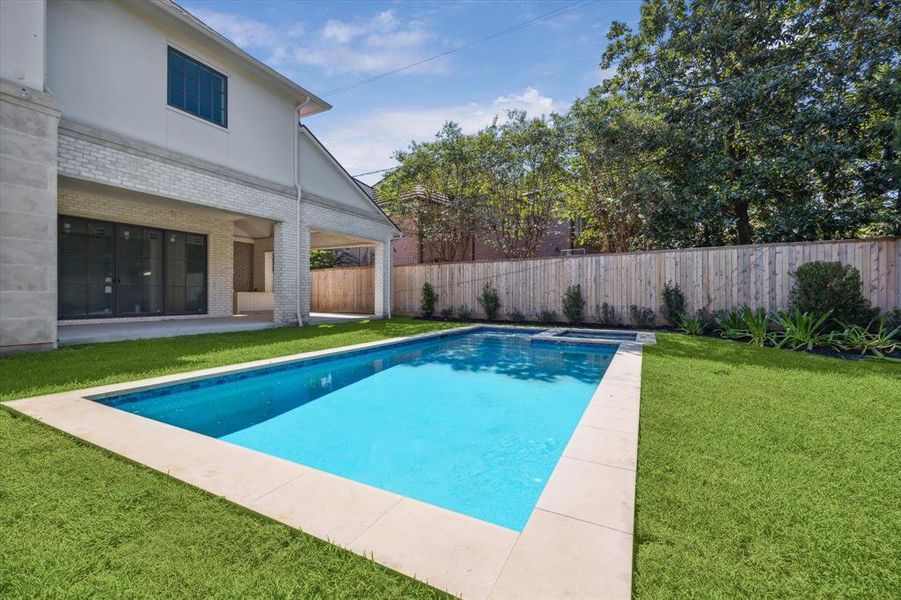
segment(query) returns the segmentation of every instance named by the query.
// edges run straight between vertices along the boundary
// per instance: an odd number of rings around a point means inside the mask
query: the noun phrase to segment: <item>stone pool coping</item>
[[[92,401],[100,397],[323,356],[331,356],[498,326],[478,325],[104,386],[11,401],[5,406],[88,442],[378,562],[383,565],[464,598],[626,598],[630,597],[641,369],[641,342],[617,342],[618,349],[567,445],[523,531],[518,532],[407,497],[120,410]]]

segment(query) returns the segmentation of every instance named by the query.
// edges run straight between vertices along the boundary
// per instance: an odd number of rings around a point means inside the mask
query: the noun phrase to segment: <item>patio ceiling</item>
[[[333,249],[357,247],[374,246],[377,242],[340,233],[320,230],[311,230],[310,234],[311,242],[311,249]]]

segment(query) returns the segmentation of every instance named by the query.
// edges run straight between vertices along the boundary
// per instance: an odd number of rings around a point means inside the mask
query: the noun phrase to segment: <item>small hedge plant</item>
[[[583,322],[584,310],[586,302],[582,294],[580,284],[569,285],[562,298],[562,304],[563,312],[570,324],[577,324]]]
[[[606,302],[595,308],[598,322],[599,323],[606,326],[615,325],[617,322],[615,308]]]
[[[479,304],[486,316],[487,320],[492,321],[497,320],[501,304],[497,290],[494,287],[490,282],[486,282],[478,299]]]
[[[637,327],[644,328],[653,326],[655,319],[655,315],[654,311],[646,307],[640,307],[634,304],[630,306],[630,316],[632,324]]]
[[[818,317],[831,311],[833,330],[841,323],[867,324],[875,315],[867,299],[863,296],[860,272],[852,266],[837,262],[815,261],[801,265],[791,275],[793,282],[789,297],[791,309],[800,313],[807,313]]]
[[[428,318],[433,316],[438,295],[430,283],[428,282],[423,284],[420,297],[421,313],[423,317]]]
[[[546,309],[541,309],[538,315],[538,322],[541,324],[551,324],[556,322],[557,320],[556,312],[552,310]]]
[[[681,321],[687,314],[685,297],[678,284],[667,283],[664,288],[663,295],[663,304],[661,311],[664,318],[671,326],[680,326]]]

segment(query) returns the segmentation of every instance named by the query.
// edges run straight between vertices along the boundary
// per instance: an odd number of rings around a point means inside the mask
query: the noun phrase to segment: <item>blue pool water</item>
[[[330,358],[324,358],[100,399],[117,408],[306,465],[513,529],[521,531],[617,347],[611,346],[530,343],[530,334],[481,330]]]

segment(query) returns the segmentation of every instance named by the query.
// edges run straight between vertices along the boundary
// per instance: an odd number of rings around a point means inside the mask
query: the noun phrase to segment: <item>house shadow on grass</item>
[[[23,354],[0,358],[0,401],[128,381],[237,363],[276,357],[452,328],[458,324],[419,322],[408,319],[393,319],[302,327],[289,327],[243,332],[205,334],[189,336],[115,342],[66,347],[50,352]]]

